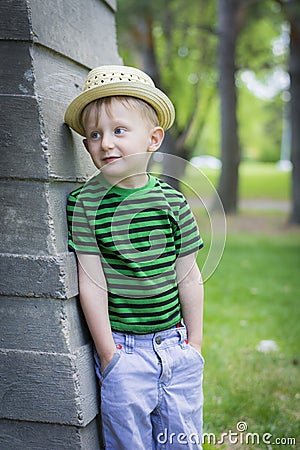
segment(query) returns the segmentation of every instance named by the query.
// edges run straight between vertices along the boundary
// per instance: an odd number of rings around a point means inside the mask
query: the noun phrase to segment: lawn
[[[288,200],[290,193],[290,172],[280,171],[275,164],[269,163],[253,163],[245,162],[240,165],[239,174],[240,172],[239,194],[242,199],[263,199]],[[213,169],[196,169],[192,164],[188,164],[184,180],[184,185],[196,187],[196,192],[199,188],[204,197],[209,189],[208,184],[204,179],[206,176],[214,186],[217,186],[219,175],[219,170]],[[190,196],[191,193],[186,190],[185,193]],[[201,174],[203,173],[205,177]]]
[[[224,432],[231,430],[237,432],[237,422],[247,422],[248,432],[262,434],[269,433],[273,434],[272,442],[277,438],[297,437],[299,442],[300,397],[299,370],[299,341],[300,337],[299,292],[300,234],[266,236],[259,234],[229,233],[224,254],[217,270],[205,285],[204,356],[206,360],[206,366],[204,386],[205,400],[204,431],[219,436]],[[262,340],[272,340],[276,345],[276,349],[268,353],[262,353],[256,349]],[[272,448],[261,444],[248,448]]]
[[[216,434],[216,441],[213,445],[213,437],[207,437],[205,449],[221,448],[248,449],[300,448],[300,322],[299,305],[300,229],[288,227],[286,211],[243,210],[240,215],[227,218],[227,236],[225,249],[217,269],[205,283],[205,309],[203,353],[206,361],[204,385],[205,402],[204,419],[204,432]],[[242,198],[278,200],[288,200],[290,173],[279,171],[272,165],[243,165],[241,169],[240,193]],[[259,348],[262,341],[269,341],[273,347],[266,353]],[[203,211],[196,205],[193,210],[201,225]],[[208,253],[208,248],[199,253],[200,268]],[[204,227],[204,240],[210,244],[209,228]],[[215,182],[217,173],[206,171],[210,179]],[[188,177],[186,183],[198,183],[193,169],[194,182]],[[221,444],[221,433],[228,433]],[[238,430],[242,426],[248,429],[243,433]],[[295,446],[289,439],[297,439]]]
[[[242,163],[240,167],[240,180],[239,193],[242,198],[267,198],[277,200],[287,200],[290,195],[290,172],[286,172],[279,170],[275,164],[269,163]]]

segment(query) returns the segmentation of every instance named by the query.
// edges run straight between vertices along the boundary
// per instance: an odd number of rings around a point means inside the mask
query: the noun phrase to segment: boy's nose
[[[104,151],[109,150],[113,148],[114,148],[113,136],[108,133],[106,134],[104,134],[102,138],[102,148]]]

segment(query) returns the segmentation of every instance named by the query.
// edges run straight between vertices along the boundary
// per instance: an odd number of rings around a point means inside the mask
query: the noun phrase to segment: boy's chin
[[[118,161],[116,161],[106,164],[102,164],[100,168],[101,172],[108,175],[117,176],[122,176],[122,171],[119,164],[118,165]]]

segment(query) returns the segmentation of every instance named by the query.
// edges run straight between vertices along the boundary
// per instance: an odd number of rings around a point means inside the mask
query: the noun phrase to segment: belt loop
[[[130,354],[134,352],[134,344],[135,344],[134,340],[134,336],[130,334],[126,334],[125,337],[125,351]]]
[[[184,347],[186,346],[187,336],[187,331],[185,326],[183,324],[182,327],[177,329],[178,332],[180,336],[180,344],[183,348]]]

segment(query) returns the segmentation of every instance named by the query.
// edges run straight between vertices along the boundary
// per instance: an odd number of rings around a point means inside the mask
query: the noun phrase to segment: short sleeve
[[[67,205],[68,236],[68,246],[70,251],[87,254],[100,254],[99,248],[97,242],[96,236],[90,221],[87,216],[87,211],[81,198],[78,196],[72,193],[68,196]]]
[[[175,241],[176,253],[177,257],[187,256],[188,255],[196,252],[203,247],[203,241],[200,235],[196,221],[186,200],[182,198],[177,218],[177,225],[175,233]]]

